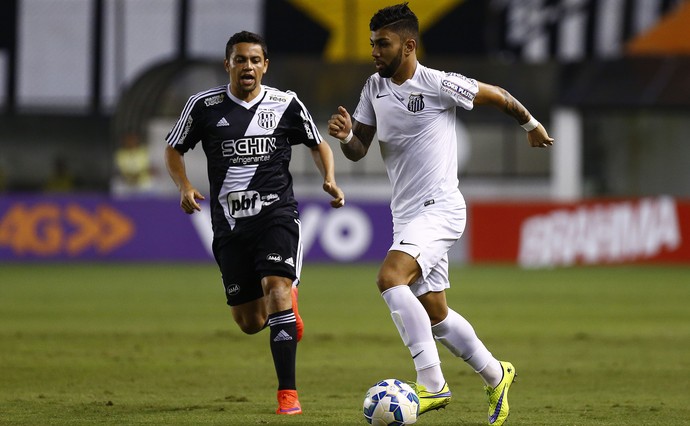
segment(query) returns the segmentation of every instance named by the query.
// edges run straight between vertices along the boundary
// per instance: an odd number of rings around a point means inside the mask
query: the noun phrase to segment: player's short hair
[[[369,26],[371,31],[377,31],[385,27],[401,36],[401,38],[412,38],[418,42],[419,28],[419,23],[417,17],[409,7],[407,2],[403,3],[390,6],[384,8],[375,13],[371,19]]]
[[[263,37],[258,34],[247,31],[238,32],[231,36],[226,45],[225,58],[229,60],[234,45],[240,43],[246,43],[259,44],[262,48],[264,59],[268,59],[268,50],[267,45]]]

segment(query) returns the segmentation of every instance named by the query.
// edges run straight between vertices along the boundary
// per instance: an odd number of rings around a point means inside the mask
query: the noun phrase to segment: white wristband
[[[353,137],[353,133],[351,129],[349,133],[344,139],[340,139],[340,143],[343,144],[348,144],[351,140]]]
[[[538,127],[540,123],[539,122],[533,115],[528,122],[521,125],[521,126],[525,131],[529,132],[533,130]]]

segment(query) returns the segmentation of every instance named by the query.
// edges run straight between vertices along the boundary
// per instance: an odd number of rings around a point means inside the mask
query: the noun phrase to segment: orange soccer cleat
[[[279,407],[276,411],[277,414],[286,415],[291,415],[302,414],[302,410],[298,398],[296,390],[279,390],[277,394],[277,398],[279,403]]]

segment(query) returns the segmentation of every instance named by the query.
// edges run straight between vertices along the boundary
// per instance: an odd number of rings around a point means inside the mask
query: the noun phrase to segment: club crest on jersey
[[[275,128],[277,124],[275,112],[268,110],[266,111],[262,111],[258,112],[257,123],[260,127],[269,130]]]
[[[425,106],[424,101],[424,96],[420,93],[411,93],[409,97],[408,102],[407,109],[414,113],[418,112],[424,109]]]

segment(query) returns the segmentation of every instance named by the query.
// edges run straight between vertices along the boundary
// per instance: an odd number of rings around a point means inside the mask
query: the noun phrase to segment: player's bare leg
[[[231,312],[235,322],[244,333],[249,334],[253,334],[257,333],[265,328],[267,316],[266,305],[264,298],[260,298],[240,305],[231,306]]]

